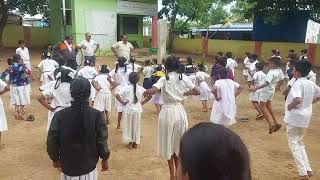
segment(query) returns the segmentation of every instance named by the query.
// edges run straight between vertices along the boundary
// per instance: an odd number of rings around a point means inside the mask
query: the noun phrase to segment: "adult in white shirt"
[[[91,65],[95,66],[96,61],[96,57],[95,54],[99,48],[100,46],[97,42],[91,39],[91,35],[90,33],[86,33],[85,36],[86,39],[80,42],[79,47],[82,49],[84,49],[84,56],[85,60],[90,62]]]
[[[31,71],[31,68],[30,57],[28,48],[26,46],[25,41],[21,40],[18,41],[19,48],[16,49],[16,54],[20,55],[22,59],[24,64],[26,64],[27,68]]]
[[[305,134],[310,122],[312,115],[312,104],[315,102],[320,100],[320,87],[316,86],[314,82],[310,81],[306,78],[309,73],[311,69],[311,64],[306,61],[298,61],[295,65],[294,72],[294,76],[297,80],[294,82],[286,100],[285,107],[285,115],[284,120],[287,125],[286,129],[287,133],[288,144],[291,151],[297,167],[299,175],[299,179],[307,180],[314,175],[310,166],[308,158],[303,141]]]
[[[127,61],[129,61],[133,50],[133,47],[131,43],[129,42],[128,41],[128,36],[126,35],[122,35],[122,40],[118,42],[113,45],[112,45],[111,49],[116,56],[118,57],[122,57],[126,58]]]

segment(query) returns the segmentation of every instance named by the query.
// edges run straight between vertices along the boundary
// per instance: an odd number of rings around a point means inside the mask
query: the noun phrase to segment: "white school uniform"
[[[27,85],[23,86],[10,86],[10,104],[13,105],[20,105],[24,106],[29,104],[31,103],[30,96],[30,85]]]
[[[216,81],[214,86],[217,88],[218,93],[218,97],[222,98],[221,99],[220,101],[214,101],[213,109],[212,109],[210,121],[216,124],[220,124],[225,126],[229,126],[234,124],[236,123],[235,114],[236,116],[236,111],[235,94],[238,89],[240,85],[232,80],[228,79],[221,79]]]
[[[43,86],[49,82],[54,79],[54,73],[55,69],[59,67],[59,65],[55,60],[49,59],[44,59],[39,63],[37,67],[39,68],[42,73],[41,76],[40,80],[42,83]]]
[[[307,79],[315,83],[316,83],[316,77],[317,75],[311,70],[307,77]]]
[[[284,75],[281,69],[271,69],[267,74],[266,78],[266,82],[270,83],[269,84],[267,87],[263,88],[262,93],[261,91],[260,101],[264,102],[271,101],[275,93],[275,88],[278,82],[284,79]]]
[[[253,77],[254,85],[256,86],[260,86],[264,84],[266,80],[266,75],[263,71],[259,71],[255,73]],[[250,101],[254,101],[259,102],[260,100],[261,93],[263,90],[264,89],[260,89],[258,90],[250,93],[249,98]]]
[[[197,85],[200,93],[199,97],[200,101],[205,101],[209,100],[213,98],[213,95],[210,88],[206,82],[205,80],[209,78],[210,78],[210,74],[209,76],[207,73],[200,71],[196,73]]]
[[[97,70],[93,67],[89,66],[85,66],[78,72],[78,76],[84,77],[84,78],[88,79],[91,85],[91,92],[90,97],[93,102],[95,99],[96,94],[96,90],[95,89],[91,83],[92,81],[98,74]]]
[[[243,70],[243,74],[244,76],[248,76],[249,74],[248,75],[248,70],[250,66],[251,63],[250,62],[248,57],[246,57],[243,62],[244,63],[244,67],[245,67]]]
[[[3,103],[1,97],[0,99],[0,132],[3,132],[8,130],[7,122],[4,108]],[[0,91],[3,91],[7,85],[7,84],[0,79]]]
[[[248,76],[247,81],[250,82],[252,81],[253,75],[254,75],[256,71],[256,67],[254,66],[260,61],[257,60],[255,61],[251,63],[250,63],[248,71]],[[251,75],[249,74],[251,73]],[[250,73],[249,72],[250,70]]]
[[[296,80],[293,84],[286,100],[285,107],[285,115],[284,120],[287,125],[287,132],[288,144],[291,151],[297,167],[300,176],[304,176],[307,175],[307,171],[312,171],[310,166],[305,148],[303,141],[303,138],[311,120],[313,99],[316,97],[320,98],[320,88],[306,78],[303,77]],[[295,108],[290,111],[288,109],[288,105],[296,98],[302,98],[302,103]]]
[[[287,61],[284,75],[284,79],[289,79],[288,72],[289,68],[290,70],[289,64],[290,66],[290,62],[288,62]]]
[[[142,107],[141,102],[143,99],[143,94],[146,90],[144,88],[138,85],[136,85],[136,95],[138,99],[138,103],[134,103],[134,86],[131,84],[126,86],[117,93],[121,98],[124,102],[128,102],[124,108],[123,119],[123,140],[125,143],[134,142],[137,144],[140,144],[140,135],[141,119]]]
[[[98,172],[97,168],[95,169],[89,173],[84,175],[78,176],[71,176],[65,175],[62,171],[60,178],[60,180],[98,180]]]
[[[23,49],[20,47],[16,49],[16,54],[20,55],[22,59],[24,64],[26,64],[26,66],[31,72],[31,67],[30,58],[29,51],[27,47],[24,47]]]
[[[134,66],[133,68],[133,63],[128,63],[127,66],[127,71],[129,75],[131,72],[140,72],[142,68],[139,64],[135,63],[134,62]]]
[[[112,97],[110,89],[110,83],[108,80],[109,75],[107,74],[101,74],[97,76],[94,79],[95,82],[98,83],[101,88],[101,89],[97,94],[94,104],[94,108],[100,111],[101,112],[108,111],[106,112],[111,112],[111,103]]]
[[[235,70],[238,66],[238,64],[234,59],[230,58],[229,59],[228,57],[227,62],[226,68],[227,68],[231,69],[233,73],[233,77],[236,77],[234,76],[235,74]]]
[[[150,78],[151,78],[151,77],[155,71],[155,69],[151,66],[146,66],[145,68],[144,66],[143,72],[144,78],[148,78],[146,79]]]
[[[53,98],[52,102],[51,103],[51,107],[56,108],[55,112],[53,112],[49,113],[48,117],[48,121],[47,130],[48,131],[53,117],[55,113],[61,110],[71,106],[72,96],[71,98],[70,89],[70,83],[67,83],[63,82],[55,89],[55,88],[52,82],[49,84],[47,89],[45,89],[42,93],[45,98]]]
[[[113,80],[119,84],[115,89],[115,93],[118,93],[121,89],[130,84],[128,79],[129,75],[128,72],[125,72],[125,68],[123,67],[119,67],[116,73],[115,69],[110,72],[109,74],[113,79]],[[124,107],[116,98],[115,100],[115,111],[119,113],[119,112],[123,112],[124,108]]]
[[[186,130],[188,125],[187,116],[182,103],[185,100],[184,93],[195,88],[195,86],[187,76],[182,75],[182,80],[179,79],[179,74],[175,72],[168,73],[169,80],[166,80],[166,77],[161,77],[157,83],[152,85],[161,91],[163,98],[164,103],[161,111],[159,115],[158,128],[158,143],[157,154],[161,157],[169,160],[173,154],[179,155],[179,150],[180,140],[182,136]]]

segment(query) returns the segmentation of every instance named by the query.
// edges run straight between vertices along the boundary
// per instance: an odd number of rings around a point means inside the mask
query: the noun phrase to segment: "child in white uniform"
[[[145,63],[145,67],[143,68],[143,72],[144,78],[143,87],[146,89],[150,89],[152,86],[151,81],[150,79],[154,72],[155,72],[155,68],[151,65],[151,61],[150,60],[146,60]]]
[[[260,106],[267,121],[269,126],[269,134],[276,132],[280,129],[282,125],[277,121],[272,109],[271,104],[274,95],[276,90],[280,88],[284,79],[284,75],[281,69],[280,70],[281,62],[280,58],[276,57],[272,57],[269,61],[269,67],[270,69],[266,77],[266,82],[262,85],[253,87],[250,89],[254,92],[260,89],[263,89],[260,96]]]
[[[54,73],[55,69],[59,67],[59,65],[56,61],[51,59],[51,52],[47,51],[46,51],[43,53],[42,60],[37,66],[42,74],[41,75],[40,81],[42,82],[42,85],[44,85],[53,80],[54,80]]]
[[[295,63],[294,76],[297,80],[294,82],[286,100],[285,107],[285,115],[284,120],[287,125],[286,131],[287,131],[288,144],[291,151],[298,170],[300,180],[307,180],[314,175],[309,163],[307,155],[303,141],[305,134],[310,122],[312,114],[312,104],[315,102],[320,100],[320,88],[311,81],[306,78],[308,74],[311,69],[311,64],[307,61],[299,61]]]
[[[163,97],[161,93],[162,92],[157,92],[159,93],[154,94],[152,97],[151,101],[155,106],[158,114],[160,113],[163,103]],[[157,83],[160,78],[165,76],[164,71],[163,73],[163,69],[161,65],[158,65],[157,69],[155,70],[157,70],[151,77],[151,79],[152,85],[156,83]]]
[[[135,58],[131,57],[130,60],[127,65],[127,69],[128,73],[135,72],[136,72],[140,73],[143,69],[140,65],[136,64],[136,62]]]
[[[98,73],[94,66],[93,68],[91,65],[91,62],[88,60],[86,60],[84,64],[84,67],[78,72],[78,76],[84,77],[84,78],[88,79],[90,83],[94,80],[93,79],[98,75]],[[91,94],[90,96],[92,103],[91,105],[93,105],[95,100],[96,92],[95,88],[92,85],[91,87]]]
[[[238,63],[233,59],[232,58],[232,52],[227,52],[226,55],[227,59],[227,63],[226,68],[228,68],[232,70],[233,76],[234,78],[235,76],[235,70],[238,66]]]
[[[38,101],[46,108],[51,112],[48,115],[48,119],[47,130],[48,132],[53,117],[55,113],[61,110],[71,106],[71,100],[72,100],[70,92],[70,84],[73,79],[72,71],[65,69],[61,67],[61,68],[56,69],[55,73],[55,77],[57,80],[56,79],[54,86],[50,85],[46,88],[38,98]],[[53,98],[51,104],[48,104],[46,100],[46,99],[50,98]],[[53,83],[48,83],[51,84]]]
[[[130,73],[129,78],[130,85],[128,85],[119,91],[116,95],[117,100],[123,105],[125,106],[123,116],[123,140],[125,143],[129,143],[128,146],[129,149],[136,148],[140,143],[140,133],[141,121],[142,105],[143,105],[148,102],[151,98],[151,96],[150,96],[143,100],[143,94],[145,91],[145,89],[137,84],[139,80],[139,75],[137,72],[134,72]]]
[[[104,116],[108,125],[109,123],[109,114],[111,111],[111,107],[112,95],[110,89],[111,84],[114,88],[116,85],[112,80],[108,73],[109,73],[109,70],[106,64],[101,66],[100,74],[97,76],[96,76],[92,82],[92,84],[98,93],[97,94],[94,105],[94,108],[100,111],[102,115],[103,118]]]
[[[8,130],[7,122],[4,109],[2,100],[0,97],[0,150],[5,147],[4,146],[1,142],[1,133]],[[2,95],[10,90],[10,88],[4,81],[0,80],[0,95]]]
[[[215,97],[214,105],[213,106],[214,108],[212,109],[210,121],[216,124],[218,124],[223,125],[227,127],[232,125],[236,123],[235,114],[236,116],[236,104],[235,100],[237,96],[241,93],[242,89],[239,84],[230,79],[227,79],[228,73],[226,68],[220,68],[219,73],[220,79],[215,82],[213,93]]]
[[[116,68],[117,69],[112,70],[109,74],[118,85],[115,89],[115,94],[117,94],[121,89],[125,87],[129,84],[127,68],[126,63],[126,59],[122,57],[118,58]],[[122,113],[124,110],[124,106],[117,100],[115,100],[115,110],[118,114],[118,120],[117,129],[120,129],[121,125]]]
[[[249,61],[250,63],[248,71],[248,75],[247,80],[249,87],[250,87],[252,83],[252,79],[256,71],[256,66],[255,68],[256,63],[260,62],[257,59],[257,55],[251,54],[253,55],[250,55]]]
[[[266,74],[263,72],[264,64],[259,62],[255,64],[256,69],[252,79],[252,86],[260,86],[264,84],[266,80]],[[258,113],[258,114],[256,117],[256,119],[260,119],[263,117],[263,113],[260,106],[260,98],[262,89],[259,90],[251,93],[249,97],[250,102],[251,101]]]
[[[199,98],[202,103],[204,111],[205,112],[209,111],[208,110],[207,105],[207,101],[213,98],[213,94],[212,94],[211,90],[205,80],[211,78],[209,77],[211,76],[204,72],[205,70],[205,68],[203,64],[199,64],[198,66],[199,70],[196,74],[196,85],[198,89],[200,94]]]
[[[246,56],[243,62],[244,64],[243,75],[246,81],[247,79],[247,78],[249,74],[248,75],[248,70],[250,66],[250,62],[249,59],[250,53],[248,52],[245,53]]]
[[[160,90],[163,96],[164,104],[161,111],[159,115],[158,128],[158,154],[159,156],[168,160],[168,164],[169,166],[171,179],[175,179],[175,166],[178,162],[179,148],[180,139],[186,130],[188,125],[187,116],[182,103],[187,95],[199,95],[194,85],[188,77],[182,74],[177,73],[179,66],[179,62],[177,58],[173,56],[167,58],[165,65],[166,71],[169,73],[164,77],[160,78],[158,82],[154,84],[152,88],[148,90],[143,94],[146,96],[150,96],[156,93]]]
[[[12,57],[12,65],[11,65],[2,73],[1,78],[3,80],[5,79],[7,75],[9,75],[10,89],[11,90],[10,95],[10,104],[15,106],[15,113],[14,115],[16,120],[24,120],[25,110],[25,106],[30,103],[30,87],[29,85],[30,81],[29,76],[30,71],[29,70],[23,62],[20,55],[17,54]]]

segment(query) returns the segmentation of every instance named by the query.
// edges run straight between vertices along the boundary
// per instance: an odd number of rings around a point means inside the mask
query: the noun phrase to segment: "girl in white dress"
[[[202,103],[204,111],[205,112],[209,111],[208,110],[207,105],[207,101],[213,98],[213,95],[210,88],[206,82],[205,80],[210,78],[210,74],[209,76],[206,72],[205,74],[205,68],[203,64],[199,64],[198,66],[199,70],[196,74],[196,85],[200,93],[200,94],[199,98]]]
[[[250,53],[248,52],[245,53],[246,57],[245,57],[243,62],[244,64],[243,75],[245,79],[246,81],[247,79],[247,78],[249,74],[248,75],[248,71],[250,64],[249,59]]]
[[[195,86],[188,77],[182,74],[177,73],[179,66],[179,62],[177,58],[173,56],[167,58],[165,65],[166,71],[167,72],[166,77],[160,78],[158,82],[150,89],[145,91],[144,96],[150,96],[156,93],[160,90],[163,96],[164,104],[161,111],[159,115],[158,128],[158,155],[162,158],[168,159],[168,163],[170,172],[171,180],[175,180],[175,168],[178,162],[179,148],[180,139],[186,130],[188,125],[187,115],[182,104],[185,98],[183,97],[190,95],[199,95],[198,91],[196,90]]]
[[[96,99],[95,98],[94,108],[100,111],[102,115],[103,118],[104,116],[107,123],[108,125],[109,123],[109,114],[111,111],[111,105],[112,95],[110,90],[110,86],[116,87],[117,85],[111,78],[108,73],[109,73],[109,70],[106,64],[101,66],[100,74],[93,79],[92,84],[98,93]]]
[[[10,93],[10,104],[15,106],[15,113],[14,115],[16,120],[24,120],[25,110],[25,106],[30,103],[30,85],[29,87],[30,80],[29,78],[30,72],[29,70],[23,62],[20,55],[17,54],[12,57],[12,64],[2,73],[1,78],[1,79],[5,79],[7,75],[9,75]]]
[[[119,57],[117,61],[116,68],[117,69],[112,70],[109,74],[118,85],[115,89],[115,94],[116,94],[122,89],[128,85],[130,84],[128,79],[128,75],[126,63],[126,59],[122,57]],[[115,110],[118,114],[118,120],[117,129],[120,129],[121,125],[122,113],[124,111],[124,107],[116,98],[115,103]]]
[[[57,80],[55,82],[53,87],[52,83],[48,83],[52,85],[49,85],[43,90],[41,95],[38,97],[38,101],[46,108],[50,111],[48,114],[48,119],[47,130],[48,132],[53,117],[55,113],[61,110],[71,106],[71,100],[72,100],[70,92],[70,84],[74,77],[74,76],[73,72],[67,69],[65,69],[61,67],[61,68],[56,69],[55,73],[56,75],[55,76]],[[50,99],[49,98],[53,99],[50,105],[46,99]]]
[[[251,56],[250,54],[249,61],[250,63],[248,71],[248,75],[247,80],[249,87],[251,87],[252,82],[254,74],[255,74],[256,70],[256,66],[255,66],[259,61],[257,60],[258,56],[253,54]]]
[[[233,57],[232,52],[228,52],[226,53],[227,63],[226,68],[227,68],[231,69],[233,76],[234,78],[235,76],[235,70],[238,66],[238,64],[232,57],[232,55]]]
[[[83,77],[89,80],[90,84],[93,80],[98,74],[97,69],[96,71],[95,67],[91,66],[93,64],[88,60],[87,59],[84,63],[84,67],[80,70],[79,69],[78,76]],[[93,106],[95,100],[96,92],[96,91],[92,84],[91,87],[91,93],[90,97],[91,101],[92,101],[91,106]]]
[[[44,85],[53,80],[54,78],[54,73],[55,69],[59,67],[59,65],[56,61],[51,59],[51,52],[50,52],[46,50],[43,54],[42,59],[42,60],[37,66],[42,74],[41,75],[40,81],[42,82],[42,85]]]
[[[123,116],[123,140],[125,143],[129,143],[128,146],[129,149],[136,148],[139,143],[140,145],[140,134],[142,106],[143,105],[148,102],[151,98],[151,96],[150,96],[143,100],[143,94],[145,91],[145,89],[137,84],[139,80],[139,74],[135,72],[131,72],[133,73],[130,73],[129,78],[130,85],[128,85],[119,91],[116,95],[117,100],[123,105],[125,106]]]
[[[135,72],[141,73],[140,72],[144,69],[139,65],[137,64],[135,58],[133,57],[131,57],[129,63],[128,61],[127,67],[128,73]]]
[[[160,113],[163,103],[163,98],[161,92],[157,92],[159,93],[154,94],[151,99],[151,101],[155,106],[158,114]],[[158,65],[157,69],[156,69],[157,71],[152,75],[151,79],[152,85],[156,83],[157,83],[160,78],[165,76],[165,75],[163,71],[162,65]]]
[[[1,142],[1,133],[8,130],[7,123],[7,122],[4,109],[2,100],[1,99],[0,97],[0,150],[4,147]],[[10,88],[4,81],[0,80],[0,95],[2,95],[10,90]]]
[[[236,116],[236,104],[235,100],[237,96],[241,93],[242,89],[239,84],[233,81],[234,80],[227,79],[227,75],[228,73],[226,68],[220,68],[219,73],[220,79],[215,82],[213,93],[215,97],[214,105],[212,110],[211,115],[210,121],[216,124],[218,124],[223,125],[227,127],[232,125],[236,123],[235,114]]]
[[[145,67],[143,68],[143,72],[144,78],[143,87],[146,89],[150,89],[152,86],[150,79],[154,72],[155,72],[155,68],[151,65],[151,61],[150,60],[146,60],[145,63]]]

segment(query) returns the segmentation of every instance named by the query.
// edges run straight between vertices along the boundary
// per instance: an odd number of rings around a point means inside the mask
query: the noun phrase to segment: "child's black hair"
[[[227,58],[232,58],[233,54],[232,56],[232,52],[227,52],[226,55]]]
[[[18,45],[26,44],[25,43],[25,41],[23,40],[18,40]]]
[[[218,61],[220,66],[225,67],[226,67],[227,63],[227,58],[223,56],[218,58],[220,59]]]
[[[145,66],[150,66],[151,65],[151,61],[148,59],[149,60],[145,60]]]
[[[163,69],[162,65],[160,63],[158,66],[157,64],[156,71],[162,71]]]
[[[117,60],[116,68],[115,72],[117,73],[119,67],[124,67],[125,68],[125,72],[127,72],[127,69],[126,60],[127,62],[126,58],[122,57],[119,57]]]
[[[227,68],[223,67],[220,67],[219,72],[220,79],[227,79],[228,77],[228,72]]]
[[[187,58],[187,65],[193,65],[193,60],[190,56],[188,57]]]
[[[54,89],[57,89],[60,85],[60,84],[64,82],[66,83],[70,83],[74,80],[73,79],[70,74],[71,72],[72,74],[72,71],[68,69],[61,67],[57,68],[54,72],[54,76],[56,79],[56,81]],[[59,73],[59,77],[58,75]]]
[[[199,63],[198,66],[199,71],[205,72],[206,70],[205,65],[203,63]]]
[[[281,65],[281,59],[278,57],[271,57],[269,60],[269,62],[273,64],[277,67],[280,67]]]
[[[73,128],[71,129],[70,130],[72,141],[76,143],[76,144],[80,143],[79,144],[83,141],[85,141],[86,130],[85,125],[85,111],[86,107],[89,107],[88,98],[90,97],[91,91],[91,86],[90,82],[86,79],[82,77],[79,77],[72,82],[70,88],[71,97],[73,98],[73,101],[71,101],[71,107],[75,114],[72,120]]]
[[[223,52],[218,52],[217,55],[219,56],[223,56]]]
[[[255,64],[256,71],[262,71],[264,68],[264,64],[261,62],[259,62]]]
[[[59,64],[60,67],[66,65],[67,61],[65,57],[60,54],[55,54],[55,56],[53,57],[55,61]]]
[[[294,66],[295,67],[295,71],[301,72],[300,73],[302,77],[307,77],[311,70],[312,66],[309,62],[310,61],[304,60],[299,60],[301,61],[297,61]]]
[[[41,58],[43,60],[49,58],[50,60],[52,56],[52,52],[51,51],[46,49],[46,50],[43,51]]]
[[[12,56],[12,63],[19,63],[20,59],[21,61],[21,56],[18,54],[16,54]]]
[[[129,81],[134,87],[134,102],[135,104],[139,101],[138,100],[136,93],[137,88],[137,84],[139,80],[139,74],[136,72],[131,72],[129,75]]]
[[[101,74],[108,74],[109,72],[108,66],[106,65],[102,65],[100,71]]]
[[[170,56],[166,59],[165,64],[166,76],[166,80],[170,80],[169,79],[168,73],[170,72],[174,72],[180,73],[179,79],[182,80],[182,73],[178,72],[179,70],[180,63],[179,63],[178,59],[174,56]]]
[[[187,174],[190,180],[251,180],[250,160],[247,148],[239,136],[229,129],[213,123],[204,122],[196,125],[186,132],[181,139],[180,144],[180,161],[183,174]]]
[[[7,63],[9,66],[13,64],[13,59],[14,58],[10,57],[7,59]]]
[[[302,51],[301,49],[301,53],[306,54],[308,53],[308,50],[307,49],[303,49]]]
[[[297,55],[295,54],[291,54],[287,57],[290,58],[292,60],[298,60],[299,59]]]
[[[134,73],[135,67],[134,69],[135,63],[136,61],[134,57],[132,57],[130,58],[130,62],[132,65],[132,70]]]
[[[292,49],[289,50],[290,53],[294,53],[296,51]]]

